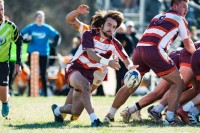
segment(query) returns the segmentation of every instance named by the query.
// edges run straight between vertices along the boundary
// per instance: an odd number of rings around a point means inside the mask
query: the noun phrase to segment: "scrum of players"
[[[109,11],[97,11],[91,19],[90,26],[79,21],[77,18],[80,14],[88,14],[88,5],[81,5],[75,10],[69,13],[66,17],[67,22],[81,33],[83,42],[72,61],[67,66],[67,74],[69,70],[72,73],[81,72],[80,63],[84,69],[94,69],[94,67],[99,68],[94,70],[92,81],[88,75],[84,75],[91,85],[89,93],[96,89],[102,82],[107,72],[107,67],[109,66],[114,69],[118,70],[120,67],[117,60],[106,58],[105,53],[97,48],[103,46],[100,44],[107,44],[116,45],[117,49],[109,48],[105,49],[105,51],[111,50],[111,54],[116,56],[122,60],[128,70],[137,69],[140,73],[142,78],[151,68],[161,79],[154,91],[141,98],[139,101],[124,109],[120,114],[124,122],[129,122],[132,118],[133,115],[137,115],[136,119],[141,120],[140,111],[143,108],[159,100],[158,105],[148,107],[149,118],[157,122],[161,122],[165,125],[175,126],[183,123],[197,125],[199,124],[198,117],[200,110],[200,96],[199,91],[200,71],[200,59],[198,58],[200,53],[200,41],[193,43],[190,37],[185,16],[188,10],[188,0],[172,0],[170,9],[167,12],[156,15],[149,24],[133,53],[132,60],[130,60],[123,48],[119,46],[121,44],[116,43],[112,34],[122,21],[121,20],[113,18],[112,15],[123,15],[121,13],[110,11],[111,15],[108,15]],[[82,90],[77,86],[73,85],[73,80],[76,80],[70,76],[69,76],[68,83],[73,87],[68,95],[64,106],[59,107],[55,104],[52,105],[52,109],[56,122],[63,122],[65,118],[63,114],[71,114],[71,120],[77,120],[85,107],[91,120],[91,127],[101,127],[105,123],[114,122],[114,117],[117,111],[126,101],[131,94],[137,89],[139,85],[128,88],[126,85],[122,86],[116,95],[112,105],[102,122],[99,119],[93,110],[89,108],[87,104],[81,102],[84,98],[84,86]],[[174,51],[168,55],[167,51],[170,47],[171,44],[179,34],[185,47],[183,49]],[[90,58],[86,55],[91,55],[96,58],[95,62],[90,62]],[[165,118],[163,121],[161,112],[165,109]],[[72,66],[77,63],[76,67]],[[109,41],[112,37],[113,41]],[[91,43],[91,45],[87,45],[87,43]],[[85,88],[89,87],[85,84]],[[76,94],[75,98],[73,94]],[[86,97],[89,94],[85,94]]]

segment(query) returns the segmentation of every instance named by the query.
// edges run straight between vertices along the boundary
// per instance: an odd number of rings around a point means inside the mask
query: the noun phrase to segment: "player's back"
[[[173,42],[175,40],[178,34],[183,38],[187,38],[184,36],[189,36],[187,25],[187,23],[184,18],[180,16],[177,12],[170,10],[169,11],[161,14],[156,15],[152,20],[149,25],[149,26],[144,33],[137,46],[158,46],[159,48],[168,49],[172,41]],[[181,29],[181,33],[178,32],[180,32]],[[185,33],[185,34],[182,33],[186,32]]]

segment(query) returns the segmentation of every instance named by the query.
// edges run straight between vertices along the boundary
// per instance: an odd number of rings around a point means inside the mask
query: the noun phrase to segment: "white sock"
[[[154,106],[154,108],[153,109],[157,112],[161,113],[163,111],[164,107],[163,105],[159,103],[158,105]]]
[[[60,107],[57,107],[54,111],[55,115],[58,116],[61,114],[60,109]]]
[[[200,112],[198,109],[199,108],[193,107],[189,112],[194,115],[197,116]]]
[[[129,106],[129,113],[131,114],[137,111],[138,111],[138,109],[136,105],[137,104],[133,104],[130,108]]]
[[[98,118],[94,112],[89,115],[91,122],[94,122],[94,120],[98,119]]]
[[[172,121],[174,118],[174,112],[168,111],[167,110],[166,118],[168,121]]]
[[[112,107],[111,107],[108,113],[109,113],[109,116],[110,118],[114,118],[115,113],[116,115],[117,109]]]
[[[187,112],[189,112],[191,108],[195,107],[194,106],[194,103],[191,101],[189,102],[183,106],[183,110]]]

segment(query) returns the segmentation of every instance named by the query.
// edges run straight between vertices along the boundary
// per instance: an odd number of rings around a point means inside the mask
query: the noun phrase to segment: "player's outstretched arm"
[[[192,40],[190,39],[192,38],[188,38],[184,40],[183,41],[184,45],[187,50],[192,54],[196,51],[196,49]]]
[[[80,28],[80,24],[81,22],[76,18],[81,14],[88,14],[89,13],[88,9],[90,8],[86,5],[80,5],[76,10],[72,11],[68,14],[67,14],[66,18],[66,22],[69,24],[77,30],[78,30],[79,26]]]

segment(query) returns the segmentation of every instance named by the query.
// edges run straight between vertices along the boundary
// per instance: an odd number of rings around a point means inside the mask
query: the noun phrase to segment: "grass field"
[[[119,114],[122,109],[131,104],[135,101],[141,97],[130,97],[126,104],[122,106],[119,110],[116,115],[115,122],[109,125],[105,125],[105,127],[99,128],[90,128],[90,120],[85,110],[80,118],[76,121],[70,122],[69,119],[69,114],[66,119],[66,122],[62,123],[53,123],[54,118],[51,109],[51,105],[54,103],[61,105],[65,102],[65,97],[50,97],[46,98],[40,97],[36,98],[18,97],[12,97],[10,101],[12,107],[9,115],[10,119],[4,120],[6,119],[0,116],[0,133],[20,132],[21,133],[30,133],[34,132],[39,133],[56,133],[60,132],[71,133],[87,133],[85,132],[94,133],[120,133],[131,132],[129,133],[137,132],[141,133],[144,132],[153,133],[157,132],[162,133],[170,133],[174,132],[189,133],[200,133],[200,127],[183,126],[173,127],[165,127],[161,125],[155,123],[149,120],[147,116],[146,108],[142,110],[142,115],[143,121],[134,121],[127,124],[123,123]],[[93,97],[93,102],[96,113],[100,117],[101,121],[109,109],[114,97]]]

